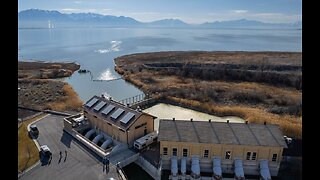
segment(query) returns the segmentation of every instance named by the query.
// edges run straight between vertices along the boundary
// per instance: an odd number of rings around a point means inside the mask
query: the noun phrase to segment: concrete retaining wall
[[[103,158],[104,157],[109,153],[106,152],[102,152],[104,151],[100,150],[98,146],[92,143],[88,142],[88,141],[85,137],[78,133],[73,130],[70,130],[66,128],[64,128],[64,131],[68,133],[83,144],[84,145],[86,146],[94,152],[99,156]]]
[[[70,116],[73,115],[68,113],[56,111],[50,110],[44,110],[44,112],[58,115],[65,116]]]
[[[156,180],[160,180],[161,178],[161,169],[162,168],[158,169],[155,167],[145,159],[141,156],[138,157],[140,158],[136,161],[134,162],[138,165],[152,177]]]
[[[139,160],[139,153],[135,154],[134,155],[130,157],[125,160],[121,161],[118,166],[121,168],[122,168],[130,164],[131,163],[136,161]]]

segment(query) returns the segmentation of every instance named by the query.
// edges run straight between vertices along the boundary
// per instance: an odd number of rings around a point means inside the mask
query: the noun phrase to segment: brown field
[[[75,71],[81,67],[77,64],[71,63],[54,63],[32,62],[19,62],[18,65],[19,72],[18,81],[18,87],[20,88],[18,91],[18,106],[27,107],[36,109],[41,110],[48,109],[60,111],[81,111],[81,107],[82,103],[75,91],[74,91],[70,85],[66,83],[59,80],[54,80],[54,78],[58,78],[70,76]]]
[[[79,69],[80,65],[73,63],[55,63],[35,62],[27,62],[19,61],[18,64],[18,78],[39,79],[50,79],[66,77],[71,76],[73,72]]]
[[[220,116],[233,115],[241,117],[251,122],[256,122],[261,123],[266,122],[280,125],[284,133],[288,136],[302,138],[302,94],[301,67],[302,61],[301,53],[275,52],[161,52],[159,53],[150,53],[129,55],[120,57],[115,59],[116,66],[115,70],[127,80],[152,96],[164,99],[168,101],[181,103],[186,106],[196,108],[201,111]]]

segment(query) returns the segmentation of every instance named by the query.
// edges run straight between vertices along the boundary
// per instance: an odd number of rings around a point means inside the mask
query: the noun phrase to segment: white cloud
[[[231,11],[237,14],[243,14],[248,12],[248,10],[233,10]]]
[[[75,4],[81,4],[83,2],[81,1],[74,1]]]
[[[64,8],[59,10],[64,13],[97,13],[105,15],[109,13],[108,12],[112,11],[112,9],[89,9],[73,8]]]
[[[61,11],[73,12],[78,11],[81,9],[68,8],[63,8],[65,9],[61,9]]]

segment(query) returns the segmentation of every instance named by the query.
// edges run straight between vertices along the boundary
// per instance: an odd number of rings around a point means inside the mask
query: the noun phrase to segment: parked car
[[[46,158],[50,158],[52,154],[48,146],[46,145],[42,145],[40,148],[40,152],[39,152],[41,157],[41,155]]]
[[[39,131],[36,125],[34,124],[30,126],[30,132],[28,132],[37,137],[39,135]]]

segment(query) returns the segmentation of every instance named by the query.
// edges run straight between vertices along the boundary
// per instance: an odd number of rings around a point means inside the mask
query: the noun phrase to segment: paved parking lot
[[[78,142],[71,136],[67,133],[63,131],[63,116],[50,115],[36,123],[40,133],[39,134],[38,141],[40,146],[46,144],[50,149],[52,153],[52,159],[50,164],[46,165],[40,163],[35,167],[19,178],[22,180],[35,180],[39,179],[44,180],[49,180],[53,179],[66,180],[74,179],[78,180],[99,179],[119,179],[116,171],[114,166],[111,166],[108,175],[103,170],[102,160],[98,157],[87,148]],[[62,151],[62,157],[60,161],[60,151]],[[65,149],[67,152],[67,158],[65,155]]]

